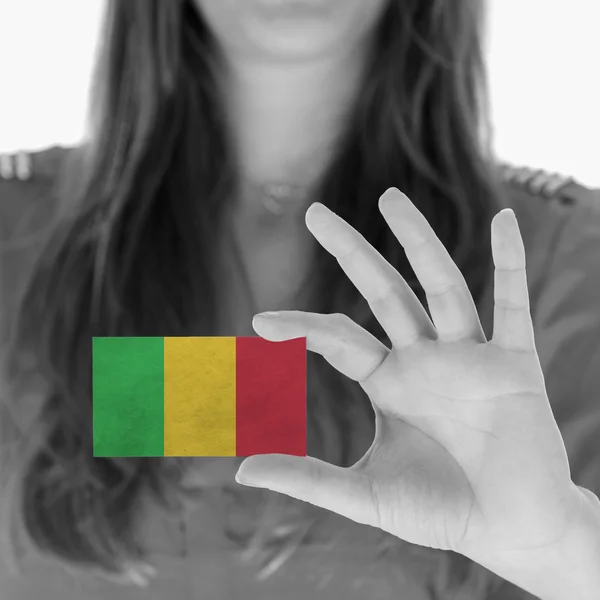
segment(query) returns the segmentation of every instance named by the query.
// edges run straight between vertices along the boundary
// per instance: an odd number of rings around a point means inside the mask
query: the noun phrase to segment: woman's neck
[[[358,48],[344,55],[332,56],[308,63],[263,63],[250,60],[231,61],[226,92],[230,127],[237,152],[238,168],[242,178],[258,184],[279,183],[310,185],[317,180],[327,165],[338,137],[342,133],[346,116],[360,84],[368,52],[368,48]]]

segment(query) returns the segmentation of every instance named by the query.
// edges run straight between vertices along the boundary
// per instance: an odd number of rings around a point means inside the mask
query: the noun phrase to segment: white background
[[[509,162],[568,174],[593,187],[600,187],[600,0],[489,0],[488,46],[489,70],[496,154]],[[89,80],[103,0],[0,0],[0,151],[31,150],[55,144],[75,145],[83,134]]]

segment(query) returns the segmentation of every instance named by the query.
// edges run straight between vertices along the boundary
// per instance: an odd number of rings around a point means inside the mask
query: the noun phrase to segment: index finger
[[[393,346],[398,347],[410,345],[425,335],[430,339],[435,339],[435,331],[426,311],[413,291],[404,279],[366,239],[347,222],[320,203],[313,203],[306,212],[306,223],[308,228],[322,246],[337,259],[342,269],[367,301],[373,313],[389,337]]]

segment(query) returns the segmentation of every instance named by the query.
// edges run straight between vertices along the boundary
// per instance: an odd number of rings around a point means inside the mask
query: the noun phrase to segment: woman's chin
[[[302,59],[315,57],[333,50],[343,42],[344,32],[344,12],[340,12],[339,1],[287,0],[285,1],[266,1],[256,4],[248,17],[245,25],[248,37],[257,50],[282,59]]]
[[[308,19],[291,19],[281,18],[266,24],[257,21],[255,25],[249,25],[249,35],[255,48],[262,54],[268,55],[275,60],[300,61],[319,57],[331,52],[336,46],[336,41],[330,26],[327,22],[321,22]]]

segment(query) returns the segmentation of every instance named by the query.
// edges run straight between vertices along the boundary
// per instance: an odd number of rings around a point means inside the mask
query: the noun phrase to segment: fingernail
[[[259,313],[255,316],[255,318],[259,317],[266,318],[275,318],[280,316],[280,313],[273,311],[269,311],[265,312]]]
[[[508,217],[504,217],[505,220],[502,226],[508,235],[512,235],[515,229],[519,227],[518,221],[515,212],[511,208],[506,208],[501,211],[501,213],[505,213]],[[512,225],[509,225],[508,221],[512,221]]]
[[[390,187],[392,188],[388,188],[383,194],[382,193],[381,200],[391,198],[397,200],[402,198],[405,196],[399,189],[395,187]]]
[[[390,187],[385,191],[383,195],[389,195],[402,196],[404,195],[400,190],[399,188],[395,187]]]
[[[307,212],[307,217],[312,220],[313,219],[320,220],[320,218],[332,213],[333,212],[320,202],[314,202],[309,208]]]

